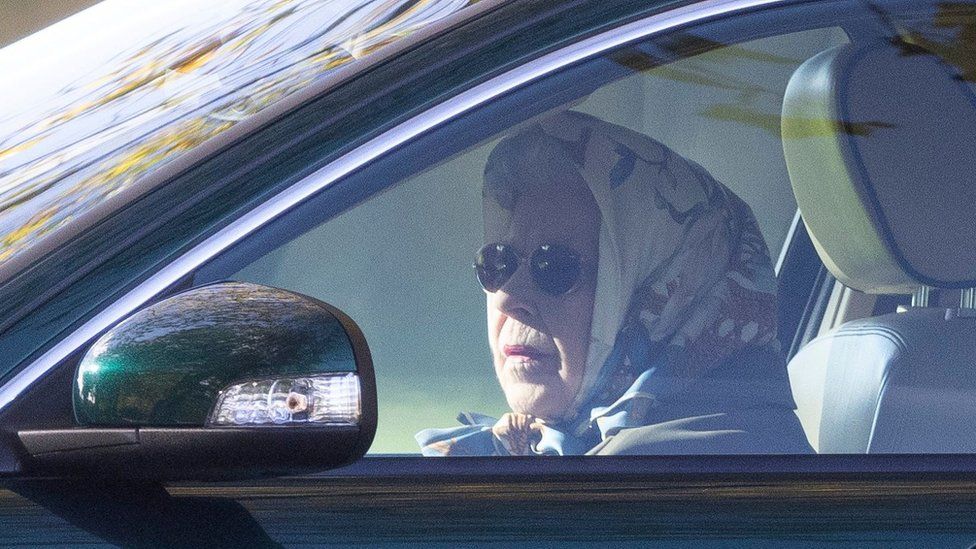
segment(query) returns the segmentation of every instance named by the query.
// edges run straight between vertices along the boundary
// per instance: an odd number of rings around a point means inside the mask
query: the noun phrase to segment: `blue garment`
[[[796,416],[782,357],[774,350],[767,348],[751,348],[735,354],[707,376],[689,385],[667,375],[656,375],[657,367],[646,369],[622,396],[609,405],[594,407],[588,418],[567,424],[547,424],[531,451],[537,455],[619,454],[804,454],[812,452]],[[427,429],[415,435],[424,456],[460,456],[511,455],[491,432],[498,419],[481,414],[463,413],[458,418],[463,426],[441,429]]]

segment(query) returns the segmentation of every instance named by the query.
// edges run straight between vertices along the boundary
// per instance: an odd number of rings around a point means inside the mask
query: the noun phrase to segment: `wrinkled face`
[[[581,386],[588,350],[596,280],[600,215],[591,193],[581,180],[560,185],[532,185],[522,190],[513,210],[504,210],[489,197],[485,202],[485,242],[506,244],[514,247],[521,255],[519,268],[497,292],[487,294],[487,317],[489,338],[495,371],[510,407],[514,412],[527,413],[545,419],[558,419],[571,413],[570,408]],[[579,283],[566,294],[554,296],[541,291],[533,279],[528,260],[533,251],[545,244],[564,246],[576,251],[582,259],[583,268]]]

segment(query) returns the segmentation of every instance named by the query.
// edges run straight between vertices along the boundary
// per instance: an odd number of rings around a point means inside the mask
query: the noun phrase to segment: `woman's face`
[[[495,371],[510,407],[515,412],[531,414],[542,419],[556,419],[567,415],[581,386],[588,350],[596,280],[600,215],[591,193],[581,180],[557,185],[530,185],[520,190],[519,197],[512,210],[504,210],[489,197],[485,203],[485,242],[511,245],[521,254],[519,267],[497,292],[487,294],[488,333]],[[581,278],[575,287],[566,294],[554,296],[543,292],[533,280],[528,257],[543,244],[558,245],[573,249],[582,259]]]

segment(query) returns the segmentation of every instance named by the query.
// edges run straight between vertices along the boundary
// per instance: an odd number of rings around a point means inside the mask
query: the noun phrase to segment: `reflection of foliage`
[[[893,43],[900,48],[904,55],[936,55],[944,62],[956,68],[960,79],[976,83],[976,5],[969,3],[946,2],[938,4],[934,15],[903,22],[895,15],[889,13],[879,6],[869,3],[869,9],[873,12],[895,32]]]
[[[828,124],[811,122],[828,122],[799,119],[786,119],[788,123],[784,129],[783,117],[779,115],[768,114],[754,109],[729,105],[716,105],[705,110],[702,114],[713,119],[732,121],[763,129],[775,136],[785,139],[791,139],[826,136],[841,132],[851,135],[862,136],[868,136],[876,130],[884,128],[894,128],[892,124],[879,121],[872,121],[856,123],[833,120]]]
[[[188,23],[182,29],[168,29],[166,35],[147,35],[145,42],[121,53],[105,72],[69,86],[51,103],[32,107],[29,112],[0,114],[0,261],[14,256],[40,238],[80,215],[186,151],[270,105],[320,79],[334,69],[362,57],[478,0],[364,0],[346,3],[347,11],[337,13],[336,3],[326,0],[255,0],[218,23],[205,25]]]
[[[659,57],[639,48],[629,48],[610,56],[615,62],[637,72],[653,70],[656,77],[694,84],[711,88],[742,92],[746,96],[753,96],[763,94],[775,94],[775,92],[755,85],[743,79],[736,78],[718,71],[707,62],[698,62],[693,58],[684,59],[681,64],[667,64],[665,59],[671,59],[675,57],[710,52],[709,61],[719,62],[737,58],[779,64],[798,65],[799,61],[734,46],[723,46],[721,43],[690,35],[680,35],[673,44],[667,44],[665,50],[667,54]]]
[[[773,54],[736,45],[728,45],[688,33],[681,33],[657,45],[659,49],[656,55],[641,46],[625,49],[611,57],[615,62],[636,72],[651,72],[655,78],[690,84],[704,89],[719,90],[730,93],[732,102],[712,105],[698,114],[711,119],[734,122],[762,129],[776,136],[781,136],[781,117],[779,113],[764,112],[758,105],[772,103],[778,105],[781,98],[781,91],[763,87],[754,83],[747,77],[741,77],[729,73],[729,63],[743,62],[781,67],[791,69],[801,64],[803,60]],[[744,69],[738,72],[745,74],[752,72]],[[669,62],[676,59],[681,60],[675,63]]]
[[[784,134],[781,112],[767,112],[756,106],[759,98],[775,98],[778,104],[781,92],[756,85],[746,78],[741,78],[722,71],[723,64],[737,60],[769,66],[798,67],[803,60],[780,56],[735,45],[729,45],[689,33],[681,33],[655,44],[654,54],[645,45],[627,48],[610,56],[613,61],[636,72],[653,71],[653,77],[691,84],[707,89],[737,93],[732,102],[711,105],[698,114],[712,119],[733,122],[761,129],[783,139],[811,137],[818,132],[841,132],[862,137],[894,125],[878,120],[853,121],[834,120],[827,124],[788,123]],[[956,67],[962,79],[976,82],[976,5],[968,3],[946,2],[938,4],[935,14],[923,15],[916,12],[910,13],[911,20],[902,21],[871,3],[866,4],[891,30],[893,43],[906,55],[937,55],[945,62]]]
[[[79,368],[76,390],[76,408],[83,423],[108,424],[119,422],[166,424],[202,424],[217,398],[218,392],[229,385],[254,378],[297,376],[356,369],[351,345],[345,332],[336,320],[313,300],[283,291],[245,283],[223,283],[186,292],[152,306],[129,318],[100,339],[87,354]]]

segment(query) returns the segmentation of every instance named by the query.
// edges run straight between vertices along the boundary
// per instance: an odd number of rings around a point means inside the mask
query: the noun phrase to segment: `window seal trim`
[[[907,476],[920,479],[924,476],[971,479],[976,466],[976,455],[955,453],[937,454],[715,454],[560,456],[556,459],[533,456],[465,456],[423,457],[417,454],[368,454],[351,464],[340,468],[300,476],[304,479],[406,477],[465,479],[568,477],[594,479],[600,476],[621,480],[707,475],[748,477],[755,475],[811,476],[823,480],[835,475],[863,479],[875,476]]]
[[[777,277],[779,277],[789,252],[789,245],[793,240],[796,234],[799,225],[802,219],[799,209],[797,209],[793,217],[791,222],[774,267],[774,272]]]
[[[791,0],[707,0],[682,6],[622,25],[541,56],[450,98],[390,129],[345,154],[233,221],[177,259],[161,269],[74,330],[9,379],[0,389],[0,412],[64,360],[99,334],[130,314],[207,261],[291,208],[380,156],[497,97],[561,69],[618,47],[687,25],[756,8],[787,4]]]

